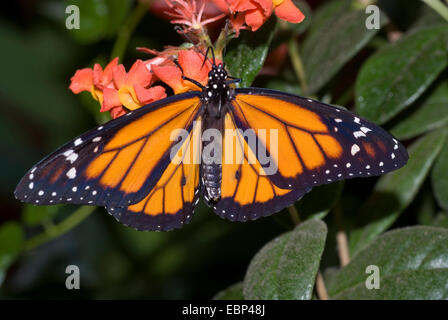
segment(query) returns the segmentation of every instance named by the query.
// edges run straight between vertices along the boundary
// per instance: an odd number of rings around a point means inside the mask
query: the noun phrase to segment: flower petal
[[[244,0],[228,0],[230,10],[232,11],[230,12],[242,12],[250,10],[253,10],[257,8],[256,3],[255,5],[252,1]]]
[[[110,114],[113,119],[115,119],[127,113],[127,111],[121,106],[117,107],[116,107],[111,110],[110,109]]]
[[[121,105],[125,107],[130,110],[134,110],[140,108],[143,104],[137,99],[134,88],[132,87],[127,86],[123,86],[118,90],[118,94]]]
[[[267,18],[272,14],[273,10],[273,1],[271,0],[252,0],[252,1],[257,3],[259,7],[261,7],[263,11],[264,16]]]
[[[99,64],[95,64],[93,71],[93,82],[95,86],[96,87],[102,89],[105,87],[109,86],[112,81],[113,74],[113,70],[118,64],[118,57],[109,62],[109,63],[105,68],[103,72],[103,70]]]
[[[87,91],[92,92],[93,88],[93,73],[92,69],[88,68],[84,68],[76,71],[74,76],[71,79],[71,83],[69,87],[69,88],[73,93],[77,94],[83,91]]]
[[[103,91],[103,102],[101,106],[100,112],[103,112],[111,110],[111,109],[121,105],[117,90],[115,89],[109,88],[105,88]]]
[[[303,21],[305,17],[303,13],[296,7],[292,1],[293,0],[284,0],[280,5],[275,8],[275,13],[280,19],[285,20],[292,23],[299,23]]]
[[[246,24],[250,27],[252,31],[256,31],[258,29],[262,26],[266,19],[263,13],[262,9],[257,9],[255,10],[251,10],[246,12],[245,19]]]
[[[195,80],[205,86],[208,80],[208,74],[211,69],[211,64],[209,59],[206,60],[204,65],[204,56],[201,54],[193,50],[181,50],[179,53],[178,61],[184,72],[184,76]],[[194,86],[195,90],[198,90],[197,86]]]
[[[135,85],[133,84],[138,84],[144,87],[150,85],[152,77],[152,76],[151,72],[147,69],[142,60],[138,59],[133,65],[129,71],[127,75],[126,84],[130,86]]]
[[[187,91],[184,87],[182,77],[182,73],[178,67],[174,66],[162,66],[152,65],[152,69],[157,78],[171,87],[176,94]]]
[[[165,98],[166,96],[165,88],[161,86],[155,86],[148,89],[145,88],[135,83],[134,88],[137,98],[142,105],[144,105]]]
[[[122,64],[118,64],[120,65],[115,66],[112,71],[113,75],[113,80],[117,89],[121,87],[125,84],[127,77],[126,71],[123,65]]]

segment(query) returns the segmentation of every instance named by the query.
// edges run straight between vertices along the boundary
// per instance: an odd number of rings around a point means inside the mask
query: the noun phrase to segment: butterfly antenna
[[[175,63],[177,67],[181,70],[182,74],[182,79],[191,82],[203,90],[204,88],[204,86],[202,84],[195,80],[188,77],[184,76],[184,72],[183,69],[177,60],[172,61]]]

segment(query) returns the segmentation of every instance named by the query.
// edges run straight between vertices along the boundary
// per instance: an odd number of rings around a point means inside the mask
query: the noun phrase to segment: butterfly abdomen
[[[219,201],[221,197],[222,167],[222,118],[213,116],[208,112],[204,117],[204,124],[202,137],[203,143],[202,149],[201,174],[201,178],[203,186],[205,200],[209,203],[215,203]]]
[[[216,202],[220,199],[221,195],[221,190],[220,185],[221,187],[222,173],[222,165],[218,164],[202,164],[202,182],[204,186],[206,192],[205,197],[208,202]]]

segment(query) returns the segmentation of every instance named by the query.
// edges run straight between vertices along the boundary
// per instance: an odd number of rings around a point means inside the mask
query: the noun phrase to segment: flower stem
[[[287,208],[288,211],[294,224],[295,225],[301,224],[299,223],[301,222],[300,217],[298,211],[293,203],[292,205]]]
[[[96,208],[95,206],[82,206],[74,212],[68,217],[64,220],[58,224],[54,225],[46,225],[45,231],[31,238],[26,241],[24,247],[26,251],[31,250],[61,235],[67,232],[75,227],[91,214]]]
[[[348,264],[350,260],[347,234],[345,230],[343,225],[342,218],[341,209],[339,204],[337,204],[334,209],[335,219],[336,225],[338,230],[336,234],[337,248],[341,267],[343,267]]]
[[[316,278],[316,291],[318,296],[320,300],[327,300],[329,299],[328,295],[324,281],[323,277],[321,272],[319,271]]]
[[[447,22],[448,20],[448,6],[439,0],[421,0],[424,2],[430,7],[443,17]]]
[[[307,92],[308,90],[308,85],[307,85],[305,72],[301,58],[299,52],[298,46],[294,37],[291,37],[291,38],[288,44],[289,53],[292,64],[296,75],[303,92]]]
[[[119,57],[119,61],[122,62],[124,57],[129,40],[132,34],[139,23],[143,17],[147,12],[153,0],[147,0],[145,1],[139,1],[137,6],[134,9],[120,29],[111,54],[110,60],[114,59],[115,57]]]

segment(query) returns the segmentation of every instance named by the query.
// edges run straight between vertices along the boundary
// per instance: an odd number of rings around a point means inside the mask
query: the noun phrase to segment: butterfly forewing
[[[15,195],[21,201],[36,204],[48,204],[67,203],[116,206],[125,206],[138,202],[144,198],[155,185],[170,162],[171,147],[176,143],[171,134],[175,129],[183,128],[190,131],[199,112],[200,100],[197,93],[189,93],[169,98],[141,108],[106,124],[93,129],[68,143],[41,161],[24,176],[16,188]]]

